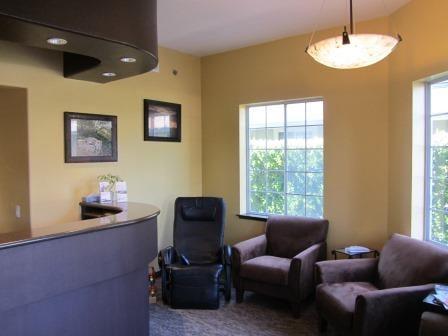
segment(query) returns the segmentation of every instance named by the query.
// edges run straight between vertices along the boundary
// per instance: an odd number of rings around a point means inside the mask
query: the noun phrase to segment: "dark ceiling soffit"
[[[156,0],[134,0],[130,2],[115,0],[76,0],[64,1],[63,10],[49,10],[55,5],[61,7],[53,0],[14,0],[0,6],[0,39],[31,46],[63,52],[64,56],[64,77],[101,83],[105,83],[149,72],[158,65],[156,4]],[[62,38],[68,41],[67,45],[57,46],[47,44],[47,39],[55,37]],[[119,60],[124,57],[131,57],[136,59],[136,63],[124,63]],[[114,77],[105,77],[101,75],[107,71],[118,74]],[[83,16],[83,5],[89,4],[85,7],[89,14]],[[134,9],[124,8],[125,3],[132,4]],[[108,8],[102,7],[107,3]],[[59,15],[62,11],[66,15]],[[68,16],[67,11],[73,14]],[[140,22],[142,27],[137,27]]]

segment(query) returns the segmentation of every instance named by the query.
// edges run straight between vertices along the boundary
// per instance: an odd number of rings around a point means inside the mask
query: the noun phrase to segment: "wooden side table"
[[[361,258],[365,256],[369,256],[369,255],[374,258],[378,257],[379,256],[379,252],[378,251],[373,249],[369,249],[368,251],[362,252],[349,252],[345,251],[345,247],[340,249],[336,249],[331,252],[334,257],[335,260],[337,260],[339,255],[344,255],[348,257],[348,259]]]

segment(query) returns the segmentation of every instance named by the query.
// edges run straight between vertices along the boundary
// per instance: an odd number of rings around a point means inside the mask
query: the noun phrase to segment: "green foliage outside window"
[[[433,178],[431,180],[431,201],[430,206],[432,210],[430,214],[430,235],[432,240],[443,244],[448,245],[448,147],[434,147],[432,150],[432,174]]]
[[[313,217],[323,217],[323,149],[314,149],[312,150],[256,150],[250,151],[249,166],[249,187],[250,191],[249,206],[251,212],[263,214],[284,214]],[[285,161],[287,161],[287,168],[285,172]]]

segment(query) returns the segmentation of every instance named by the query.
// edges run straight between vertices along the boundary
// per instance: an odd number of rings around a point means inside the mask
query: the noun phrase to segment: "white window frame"
[[[431,211],[433,211],[431,204],[431,138],[432,134],[431,125],[431,121],[434,116],[448,115],[448,105],[447,107],[447,111],[439,114],[432,114],[431,97],[431,89],[432,85],[448,80],[448,76],[444,76],[425,83],[425,151],[424,155],[425,159],[424,188],[425,188],[424,205],[424,239],[442,247],[448,247],[447,245],[431,239]]]
[[[283,214],[287,214],[287,194],[291,194],[287,192],[287,147],[286,143],[287,139],[287,112],[286,105],[298,103],[303,103],[322,102],[324,111],[325,111],[325,103],[323,97],[317,97],[313,98],[299,99],[280,101],[259,103],[243,105],[240,106],[240,136],[240,151],[240,214],[256,217],[267,217],[270,213],[259,213],[250,211],[250,174],[249,155],[250,151],[249,112],[249,108],[259,106],[285,105],[284,110],[284,138],[285,144],[283,149],[285,153],[285,165],[283,169],[285,182],[284,183],[285,188],[282,193],[285,197],[285,201]],[[307,125],[307,120],[305,116],[305,140],[308,127],[315,126],[321,126],[324,130],[325,121],[324,112],[323,117],[322,124]],[[322,198],[322,216],[324,216],[325,210],[325,185],[323,182],[323,191],[322,196],[315,195]],[[323,133],[324,143],[323,148],[318,148],[323,150],[323,168],[322,170],[323,178],[325,181],[324,165],[325,167],[325,137]],[[316,172],[306,171],[302,172],[305,174],[305,190],[306,190],[306,174]],[[304,197],[314,195],[308,195],[305,193]],[[307,150],[306,144],[304,150]],[[305,215],[306,213],[306,204],[305,206]],[[264,128],[270,128],[266,126]]]

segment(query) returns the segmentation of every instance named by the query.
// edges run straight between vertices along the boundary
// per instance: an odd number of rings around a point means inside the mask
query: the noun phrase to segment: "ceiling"
[[[322,29],[345,25],[348,21],[348,0],[326,0],[322,12],[319,11],[323,0],[158,0],[158,23],[159,45],[197,56],[203,56],[296,35],[309,33],[316,29]],[[367,20],[388,15],[412,0],[354,0],[354,12],[356,21]]]

